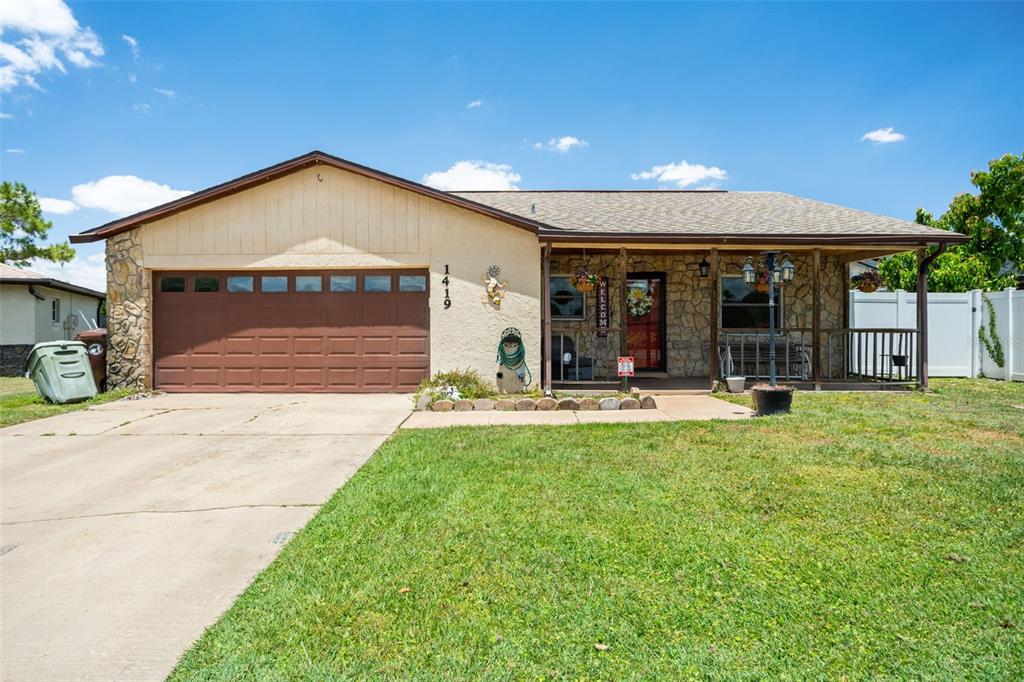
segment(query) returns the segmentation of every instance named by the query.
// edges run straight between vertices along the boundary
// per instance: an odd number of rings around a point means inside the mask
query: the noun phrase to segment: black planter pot
[[[756,388],[752,389],[758,416],[764,416],[776,414],[789,413],[791,408],[793,390],[790,388],[780,388],[775,389],[763,388]]]

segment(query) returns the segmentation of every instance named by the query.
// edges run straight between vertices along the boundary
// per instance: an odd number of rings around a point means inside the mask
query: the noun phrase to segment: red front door
[[[665,370],[665,273],[629,273],[627,277],[627,310],[626,321],[628,353],[633,356],[636,370]]]

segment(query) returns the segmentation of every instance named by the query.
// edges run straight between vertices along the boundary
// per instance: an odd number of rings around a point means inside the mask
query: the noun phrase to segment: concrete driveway
[[[124,401],[0,430],[0,494],[2,498],[0,676],[4,680],[156,680],[165,678],[185,649],[224,612],[258,572],[268,565],[293,532],[298,531],[410,413],[408,395],[252,395],[167,395],[146,400]]]

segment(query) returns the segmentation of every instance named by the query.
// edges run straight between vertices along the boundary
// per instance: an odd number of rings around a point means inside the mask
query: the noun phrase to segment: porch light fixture
[[[708,277],[710,269],[710,265],[705,256],[698,265],[699,271],[699,275],[702,279]]]
[[[756,278],[756,273],[751,263],[752,258],[747,257],[744,265],[742,269],[742,274],[743,280],[746,284],[750,285],[754,283]]]
[[[782,266],[782,278],[783,282],[788,283],[792,282],[795,276],[795,267],[789,258],[787,256]]]

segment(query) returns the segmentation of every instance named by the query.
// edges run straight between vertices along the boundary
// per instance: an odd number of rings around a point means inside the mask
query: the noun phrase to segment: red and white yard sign
[[[630,377],[634,376],[634,356],[620,356],[617,361],[618,369],[618,377]]]

